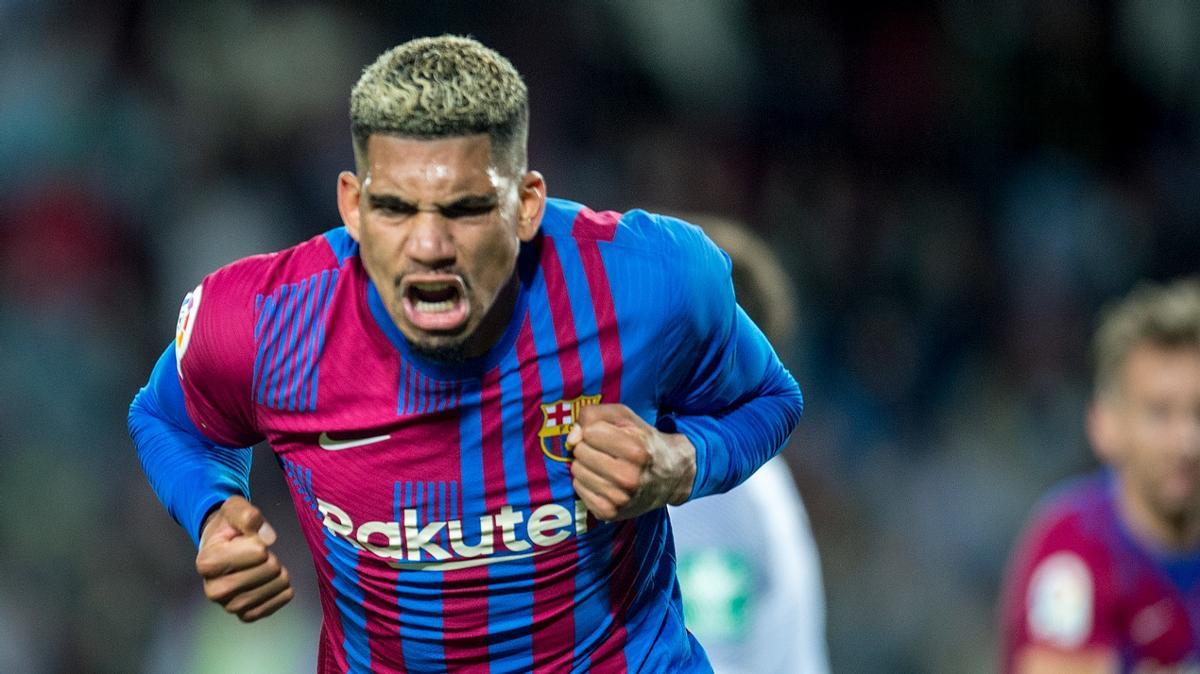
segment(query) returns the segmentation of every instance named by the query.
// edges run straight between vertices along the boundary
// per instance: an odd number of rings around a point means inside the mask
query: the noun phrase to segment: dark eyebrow
[[[446,217],[451,218],[483,214],[494,209],[498,203],[498,196],[494,194],[482,194],[480,195],[468,195],[460,198],[448,204],[438,205],[438,210]]]
[[[447,204],[438,204],[433,207],[444,217],[451,218],[479,215],[492,211],[498,204],[498,196],[494,194],[479,194],[463,196]],[[368,202],[371,208],[391,211],[398,214],[413,214],[422,209],[416,204],[407,201],[397,196],[388,194],[368,194]]]
[[[415,212],[417,209],[416,205],[406,201],[393,195],[382,195],[370,194],[368,197],[368,202],[372,209],[386,209],[401,212]]]
[[[440,206],[442,208],[459,207],[466,208],[494,206],[498,201],[497,195],[493,194],[481,194],[477,195],[468,195],[460,198],[448,204]]]

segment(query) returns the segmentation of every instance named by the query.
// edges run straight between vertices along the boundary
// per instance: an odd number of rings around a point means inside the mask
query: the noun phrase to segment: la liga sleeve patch
[[[182,360],[186,352],[195,324],[202,293],[202,283],[186,295],[181,305],[177,322],[175,342],[175,350],[177,370],[181,378],[183,377]]]
[[[1074,649],[1084,644],[1089,636],[1093,627],[1094,583],[1089,567],[1078,554],[1064,551],[1050,555],[1037,566],[1030,579],[1027,598],[1028,627],[1031,636],[1035,639],[1063,649]]]

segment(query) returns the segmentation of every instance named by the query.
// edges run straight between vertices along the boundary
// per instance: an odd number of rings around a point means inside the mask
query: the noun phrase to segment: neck
[[[516,270],[503,287],[476,330],[463,346],[464,355],[468,358],[475,358],[483,355],[499,341],[506,331],[514,313],[519,293],[519,279]]]
[[[1126,478],[1118,478],[1118,503],[1120,515],[1137,539],[1147,542],[1156,548],[1175,553],[1200,549],[1200,513],[1185,511],[1175,517],[1162,516],[1154,507]]]

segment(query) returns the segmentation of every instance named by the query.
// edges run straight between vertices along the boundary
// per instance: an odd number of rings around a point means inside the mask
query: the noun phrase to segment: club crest
[[[550,403],[542,403],[543,423],[538,433],[543,453],[549,458],[559,462],[570,462],[571,454],[566,445],[566,439],[583,406],[600,404],[601,394],[581,396],[570,400],[560,400]]]

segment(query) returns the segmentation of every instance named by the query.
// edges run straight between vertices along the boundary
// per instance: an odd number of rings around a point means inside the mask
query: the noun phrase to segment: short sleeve
[[[217,444],[238,447],[253,445],[263,439],[257,427],[252,397],[254,345],[253,322],[255,294],[256,265],[247,260],[223,268],[205,278],[183,301],[179,316],[175,345],[178,372],[188,414],[197,427]]]

